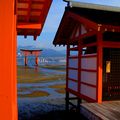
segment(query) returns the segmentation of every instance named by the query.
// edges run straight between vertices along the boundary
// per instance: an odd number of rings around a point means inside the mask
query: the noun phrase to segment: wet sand
[[[76,120],[84,120],[85,118],[79,114],[73,112],[69,113],[65,112],[65,93],[64,95],[65,87],[65,80],[65,71],[62,65],[62,73],[61,70],[61,66],[57,66],[52,69],[52,66],[50,66],[48,70],[48,68],[39,68],[41,69],[36,72],[35,69],[31,68],[23,69],[25,68],[21,66],[19,67],[18,68],[18,100],[19,116],[19,120],[66,120],[69,116],[69,120],[73,120],[76,116]],[[52,78],[51,75],[55,77],[55,79]],[[47,81],[47,76],[50,79],[48,80]],[[40,78],[45,77],[45,79],[43,79]],[[26,81],[24,83],[24,80],[28,80]],[[58,69],[58,71],[56,70],[54,69]],[[60,67],[60,72],[59,70]],[[63,76],[64,76],[64,77],[60,77]]]

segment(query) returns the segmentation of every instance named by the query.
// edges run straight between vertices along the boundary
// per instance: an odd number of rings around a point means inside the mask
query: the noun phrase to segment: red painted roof
[[[107,40],[116,41],[120,40],[120,12],[103,10],[98,10],[90,8],[85,7],[75,7],[67,6],[64,14],[57,32],[55,38],[53,42],[54,45],[66,45],[67,43],[67,41],[72,41],[71,44],[72,45],[77,45],[79,40],[85,38],[83,39],[87,39],[88,38],[83,35],[85,34],[80,33],[82,36],[83,38],[80,38],[81,36],[77,37],[74,38],[74,40],[73,42],[72,35],[74,34],[78,34],[76,33],[82,31],[82,30],[83,25],[86,31],[99,31],[100,31],[105,34],[103,34],[103,38]],[[90,36],[91,34],[91,37],[93,33],[91,32]],[[93,37],[92,40],[94,39]],[[89,40],[91,41],[90,38]]]
[[[36,39],[38,35],[39,36],[41,32],[46,18],[51,4],[52,2],[52,0],[18,0],[17,5],[17,32],[18,35],[22,35],[27,36],[27,35],[34,36],[34,39]]]

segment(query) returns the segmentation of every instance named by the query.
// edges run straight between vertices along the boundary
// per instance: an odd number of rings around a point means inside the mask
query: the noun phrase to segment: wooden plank
[[[85,115],[85,117],[86,117],[90,120],[99,120],[103,119],[106,120],[110,120],[108,119],[105,117],[104,116],[104,115],[99,114],[101,113],[96,112],[97,110],[98,109],[93,109],[90,105],[89,107],[89,103],[88,105],[82,105],[81,112],[83,115]],[[99,117],[100,115],[101,117],[102,118]],[[84,110],[84,111],[83,112],[83,110]],[[83,114],[83,113],[84,113],[85,114]]]
[[[114,114],[114,113],[111,112],[109,108],[110,107],[105,107],[102,105],[96,104],[95,106],[93,103],[94,108],[98,109],[98,111],[100,114],[105,116],[106,118],[114,120],[116,118]],[[100,115],[100,117],[101,117],[101,116]]]
[[[96,103],[85,103],[81,104],[81,112],[82,114],[84,111],[84,115],[88,114],[87,115],[86,117],[91,120],[95,119],[102,120],[100,119],[107,120],[118,120],[120,117],[120,101],[112,101],[108,102],[104,102],[100,104]]]

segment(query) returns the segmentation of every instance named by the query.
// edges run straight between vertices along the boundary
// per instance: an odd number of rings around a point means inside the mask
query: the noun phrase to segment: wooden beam
[[[28,9],[27,14],[28,12],[26,21],[29,22],[30,18],[31,9],[32,1],[30,0],[28,2]]]
[[[71,44],[72,42],[75,43],[73,42],[78,41],[84,39],[86,37],[90,37],[94,35],[96,35],[97,32],[95,31],[91,31],[87,33],[85,33],[83,34],[78,37],[75,37],[69,40]]]
[[[89,20],[73,13],[69,12],[65,12],[62,22],[61,27],[60,25],[59,31],[57,37],[60,37],[61,32],[62,34],[63,29],[65,29],[65,24],[68,23],[67,20],[74,20],[75,23],[76,21],[76,23],[85,25],[86,29],[90,29],[92,30],[88,32],[79,36],[80,37],[74,37],[71,39],[69,40],[73,42],[70,43],[74,42],[73,43],[77,41],[86,37],[89,37],[96,34],[98,30],[98,24],[96,24],[96,23]],[[60,44],[60,42],[64,42],[60,39],[62,38],[56,40],[52,43],[55,44]],[[80,32],[81,34],[81,31]]]
[[[20,23],[17,25],[17,29],[41,29],[42,25],[41,27],[41,24],[30,24],[32,23],[28,24],[22,23],[24,24]]]
[[[120,48],[120,42],[116,42],[108,41],[103,41],[103,47],[108,48]]]
[[[28,11],[28,8],[19,8],[16,10],[21,11]],[[31,11],[41,11],[42,9],[41,8],[37,9],[39,8],[31,8]]]
[[[34,3],[39,4],[44,4],[45,1],[38,1],[30,0]],[[22,1],[17,2],[19,3],[28,3],[30,1],[28,0],[24,0]]]
[[[120,26],[107,25],[102,25],[101,27],[101,31],[107,31],[116,32],[120,32]]]
[[[71,12],[67,12],[69,18],[73,18],[74,20],[78,21],[82,24],[83,24],[87,25],[85,26],[94,30],[97,30],[98,28],[98,24],[96,24],[96,23],[89,20],[80,16],[75,14]]]

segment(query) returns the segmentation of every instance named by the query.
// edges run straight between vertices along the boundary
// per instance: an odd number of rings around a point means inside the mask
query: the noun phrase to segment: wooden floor
[[[81,113],[90,120],[120,120],[120,101],[112,101],[108,102],[103,102],[102,104],[94,103],[82,103],[81,106]]]

